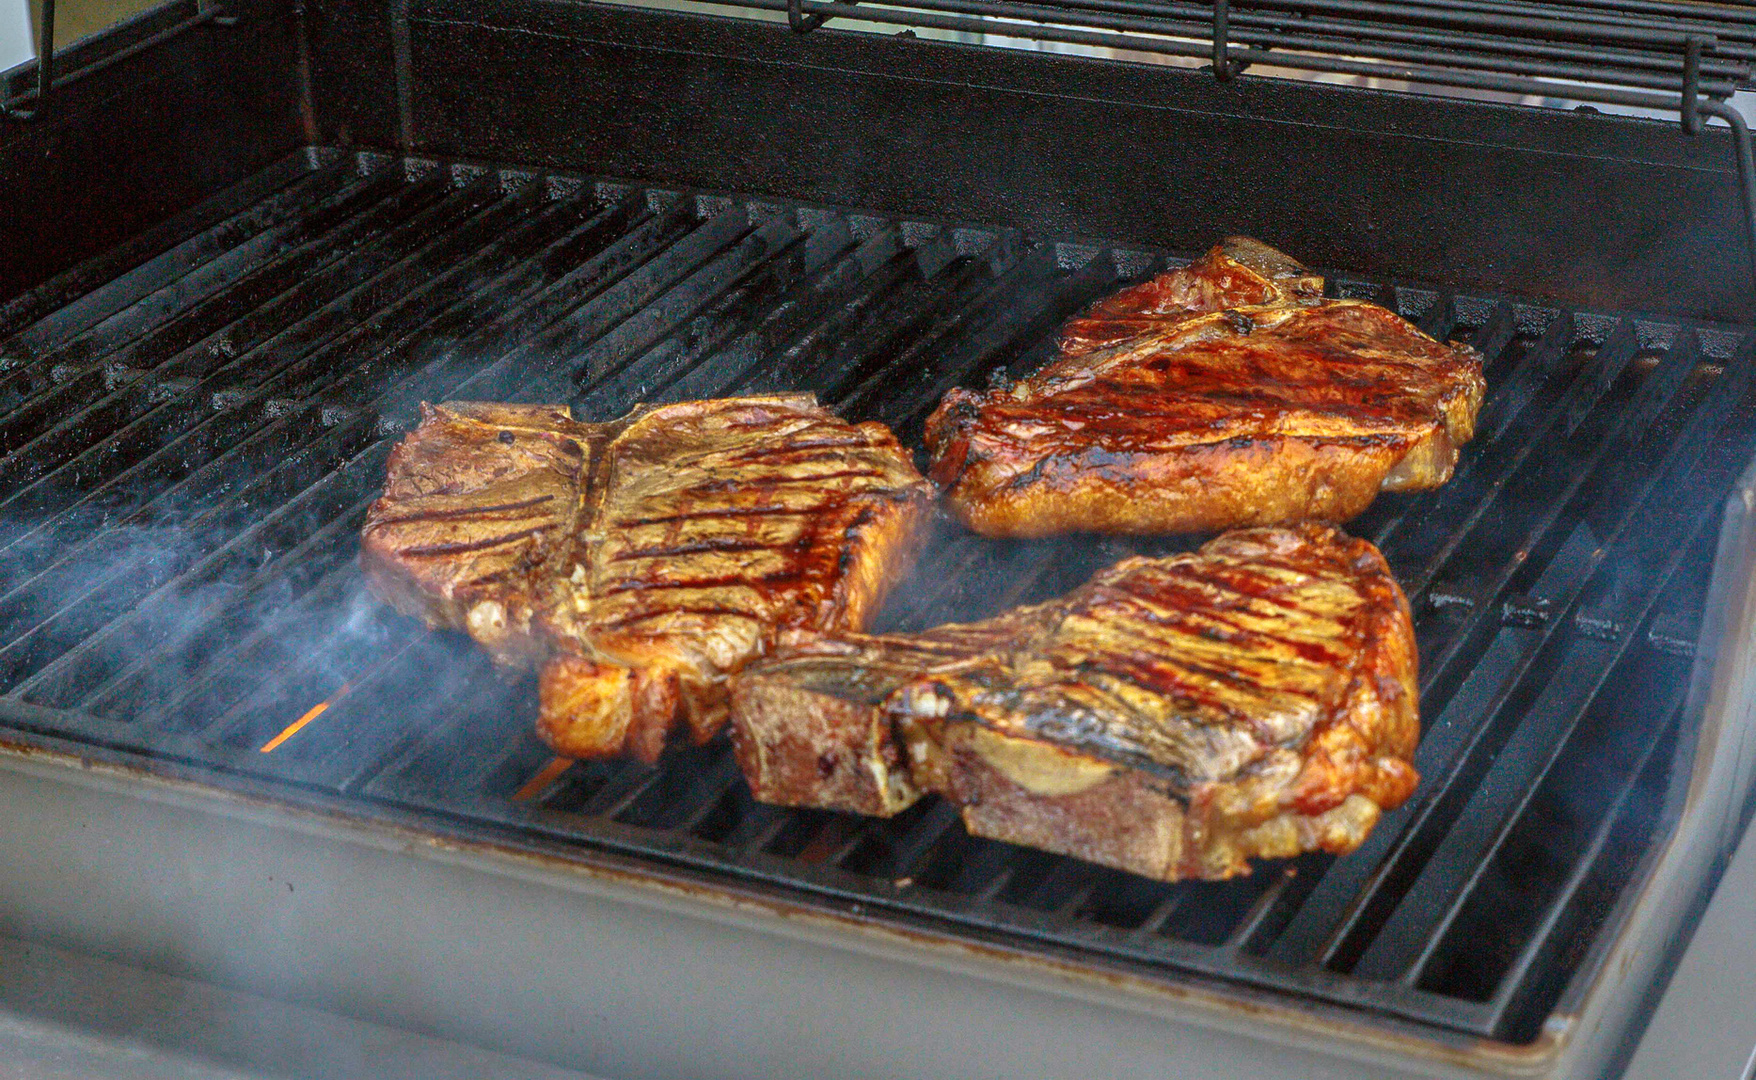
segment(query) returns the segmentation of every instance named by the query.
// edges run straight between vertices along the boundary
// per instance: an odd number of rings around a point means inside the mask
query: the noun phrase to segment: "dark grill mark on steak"
[[[388,516],[377,519],[377,524],[383,526],[403,524],[421,521],[433,521],[493,515],[511,511],[533,508],[554,501],[553,495],[542,495],[519,501],[483,506],[419,511],[399,516]]]
[[[538,526],[502,536],[486,537],[478,540],[405,547],[402,551],[403,555],[411,557],[430,557],[462,554],[482,551],[507,545],[536,535],[544,531],[545,526]]]
[[[689,494],[714,494],[732,492],[771,490],[775,488],[843,479],[869,479],[884,476],[881,471],[868,469],[849,469],[832,472],[793,477],[783,476],[717,480],[704,483],[688,489]]]
[[[616,554],[611,561],[619,562],[653,558],[665,558],[717,552],[747,552],[767,550],[786,550],[771,544],[733,537],[716,537],[691,543],[648,548],[634,549]]]
[[[626,528],[635,529],[648,526],[718,518],[806,516],[815,512],[816,507],[800,508],[779,506],[742,508],[738,507],[718,507],[675,514],[647,517],[636,519],[627,524]]]

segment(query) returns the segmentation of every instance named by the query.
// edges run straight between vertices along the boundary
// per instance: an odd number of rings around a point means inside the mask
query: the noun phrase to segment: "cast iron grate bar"
[[[402,187],[404,179],[393,169],[381,168],[354,179],[284,221],[245,240],[173,282],[164,285],[91,326],[51,346],[47,341],[17,343],[37,353],[31,368],[4,386],[4,401],[9,407],[35,389],[16,385],[37,374],[39,386],[45,373],[52,384],[65,384],[70,373],[105,358],[125,346],[143,352],[154,348],[160,335],[175,335],[187,325],[226,307],[232,293],[248,290],[256,276],[274,271],[280,263],[308,255],[313,241]],[[435,176],[416,190],[433,191]],[[245,296],[244,311],[254,306]],[[183,341],[205,336],[198,331]]]
[[[748,796],[725,740],[671,750],[659,764],[558,762],[533,734],[534,679],[500,673],[464,639],[428,633],[368,597],[352,556],[389,449],[426,401],[463,397],[567,401],[583,419],[612,418],[641,401],[807,389],[855,419],[880,418],[912,442],[945,389],[1018,376],[1050,357],[1059,322],[1095,298],[1177,260],[1164,253],[746,197],[653,189],[589,178],[316,151],[283,162],[0,309],[0,686],[0,714],[12,728],[201,768],[215,781],[294,798],[328,792],[364,813],[411,814],[428,828],[490,829],[507,841],[616,853],[807,903],[1089,958],[1150,976],[1185,974],[1356,1007],[1488,1038],[1527,1037],[1552,1004],[1651,831],[1662,751],[1618,737],[1638,715],[1678,716],[1692,612],[1701,606],[1718,504],[1756,445],[1749,339],[1734,331],[1336,276],[1333,290],[1389,304],[1434,334],[1472,341],[1485,353],[1491,393],[1453,484],[1425,495],[1384,497],[1353,529],[1379,540],[1415,601],[1425,676],[1421,792],[1347,859],[1310,855],[1227,882],[1162,884],[967,835],[952,807],[931,798],[889,821],[762,806]],[[942,520],[879,622],[887,630],[976,618],[1062,592],[1118,558],[1188,549],[1200,538],[986,542]],[[1465,945],[1499,895],[1501,867],[1558,827],[1577,857],[1550,861],[1544,902],[1503,950],[1485,957]],[[1584,767],[1613,778],[1589,815],[1569,809],[1566,780]]]
[[[1395,978],[1414,973],[1430,957],[1438,939],[1469,900],[1472,887],[1486,861],[1527,806],[1529,797],[1588,711],[1576,701],[1634,700],[1645,680],[1630,679],[1619,665],[1637,635],[1625,634],[1615,642],[1575,637],[1554,661],[1548,684],[1534,702],[1525,706],[1539,721],[1524,724],[1507,740],[1428,861],[1425,871],[1402,895],[1395,913],[1378,931],[1353,970],[1369,978]],[[1674,563],[1691,550],[1701,552],[1700,533],[1691,540],[1666,549]],[[1643,626],[1655,597],[1635,613],[1630,627]],[[1678,695],[1685,681],[1677,672],[1668,683]],[[1668,715],[1677,702],[1666,700],[1659,714]]]
[[[346,182],[356,169],[373,167],[374,158],[351,160],[339,153],[323,153],[308,162],[287,162],[155,228],[138,240],[71,271],[7,303],[0,311],[0,332],[6,333],[6,346],[19,351],[50,345],[89,326],[168,283],[173,282],[249,237],[272,226],[311,201],[312,195]],[[140,264],[113,277],[103,267],[124,265],[160,244],[156,232],[189,229],[184,238]]]
[[[123,387],[117,396],[145,393],[142,411],[129,411],[126,424],[111,436],[71,418],[0,462],[0,481],[23,486],[0,505],[2,535],[8,536],[52,513],[66,493],[97,486],[115,470],[226,422],[251,415],[289,381],[322,360],[335,354],[400,318],[416,317],[431,299],[432,269],[449,262],[501,221],[499,198],[487,183],[479,181],[446,197],[386,236],[382,263],[373,259],[376,250],[358,256],[371,261],[370,276],[321,308],[242,355],[152,388]],[[282,401],[299,400],[282,393]]]
[[[329,267],[350,254],[349,244],[354,238],[383,232],[391,224],[420,210],[444,189],[439,176],[414,184],[402,184],[386,170],[348,197],[297,222],[301,243],[256,264],[212,294],[177,312],[158,326],[149,326],[148,315],[127,308],[102,324],[121,323],[106,339],[84,334],[45,355],[38,370],[49,377],[35,388],[19,385],[6,388],[19,398],[17,407],[0,422],[0,445],[9,451],[38,434],[50,423],[97,403],[106,392],[137,379],[191,375],[203,358],[217,361],[253,347],[264,335],[265,314],[323,302],[324,288],[340,276]],[[225,261],[243,262],[256,253],[241,248],[228,255]],[[350,270],[361,265],[358,259],[349,261]]]
[[[276,164],[237,183],[222,192],[150,228],[114,248],[0,305],[0,338],[11,334],[105,285],[118,285],[131,277],[151,277],[153,263],[171,250],[184,245],[195,246],[204,232],[248,210],[278,190],[342,159],[341,153],[330,150],[297,151]]]

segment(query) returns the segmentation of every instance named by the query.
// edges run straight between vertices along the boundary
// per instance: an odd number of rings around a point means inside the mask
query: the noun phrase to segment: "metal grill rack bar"
[[[612,418],[639,402],[786,388],[810,389],[854,419],[882,419],[912,442],[943,390],[1027,370],[1047,357],[1056,325],[1095,297],[1176,262],[1164,253],[724,194],[663,190],[586,177],[317,150],[276,165],[133,242],[0,307],[0,722],[7,742],[100,755],[273,799],[592,858],[608,851],[736,889],[1165,978],[1244,987],[1510,1043],[1534,1038],[1652,844],[1694,724],[1682,702],[1714,550],[1718,506],[1756,450],[1756,340],[1745,331],[1333,276],[1337,294],[1375,298],[1440,336],[1473,342],[1486,355],[1490,394],[1454,481],[1433,493],[1385,497],[1351,528],[1381,545],[1414,604],[1423,670],[1422,788],[1352,856],[1269,864],[1235,882],[1162,884],[966,835],[949,807],[931,799],[888,822],[753,803],[723,742],[671,752],[657,768],[625,762],[557,765],[532,732],[532,680],[501,677],[467,640],[428,633],[365,595],[354,562],[357,530],[392,447],[426,400],[463,397],[567,401],[585,419]],[[881,617],[886,629],[921,628],[1055,595],[1123,555],[1179,550],[1187,539],[987,542],[941,522],[918,568]],[[1498,947],[1479,947],[1490,918]]]

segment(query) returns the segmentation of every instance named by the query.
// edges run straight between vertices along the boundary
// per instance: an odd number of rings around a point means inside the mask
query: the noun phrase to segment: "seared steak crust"
[[[437,626],[463,629],[505,663],[541,662],[539,731],[563,756],[598,757],[630,752],[652,761],[680,723],[699,741],[711,737],[726,720],[725,676],[767,649],[782,632],[852,630],[862,628],[911,554],[911,537],[932,493],[888,430],[877,424],[848,425],[803,395],[678,403],[645,409],[608,424],[575,423],[564,407],[458,403],[424,408],[423,422],[392,454],[384,497],[372,506],[362,537],[362,562],[370,587],[398,608]]]
[[[1355,849],[1384,810],[1406,800],[1418,779],[1408,762],[1418,738],[1415,644],[1407,604],[1376,549],[1325,524],[1228,532],[1194,554],[1126,560],[1062,598],[977,624],[895,636],[848,635],[799,644],[745,670],[734,685],[734,739],[759,799],[892,813],[907,801],[875,799],[840,771],[848,747],[873,743],[873,729],[892,741],[847,765],[849,776],[902,762],[912,791],[936,791],[959,805],[971,833],[1075,856],[1155,878],[1223,878],[1247,871],[1250,858]],[[860,731],[861,738],[799,750],[776,741],[768,714],[786,696],[788,705]],[[818,776],[780,762],[788,753],[835,752]]]
[[[1065,325],[1056,361],[1012,387],[980,393],[953,389],[926,424],[932,478],[944,486],[952,507],[971,528],[988,535],[1041,536],[1070,531],[1149,533],[1203,531],[1313,519],[1343,521],[1362,512],[1380,490],[1428,489],[1449,480],[1461,445],[1471,437],[1484,386],[1479,356],[1467,346],[1441,344],[1382,307],[1361,301],[1322,299],[1322,279],[1257,241],[1233,237],[1194,263],[1106,298]]]
[[[554,582],[569,571],[583,488],[603,440],[594,426],[573,422],[564,406],[461,402],[435,408],[423,404],[423,422],[391,452],[385,495],[370,508],[362,538],[361,563],[369,586],[392,605],[433,625],[465,629],[503,664],[527,663],[548,651],[538,635],[537,616],[553,603]]]

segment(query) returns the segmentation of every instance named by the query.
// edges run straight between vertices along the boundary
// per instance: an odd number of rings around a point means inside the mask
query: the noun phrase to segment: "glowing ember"
[[[516,802],[528,801],[547,787],[573,764],[573,759],[557,757],[552,759],[526,782],[511,798]]]
[[[259,749],[262,754],[272,752],[320,715],[349,690],[351,684],[345,683],[327,699],[314,706]]]

